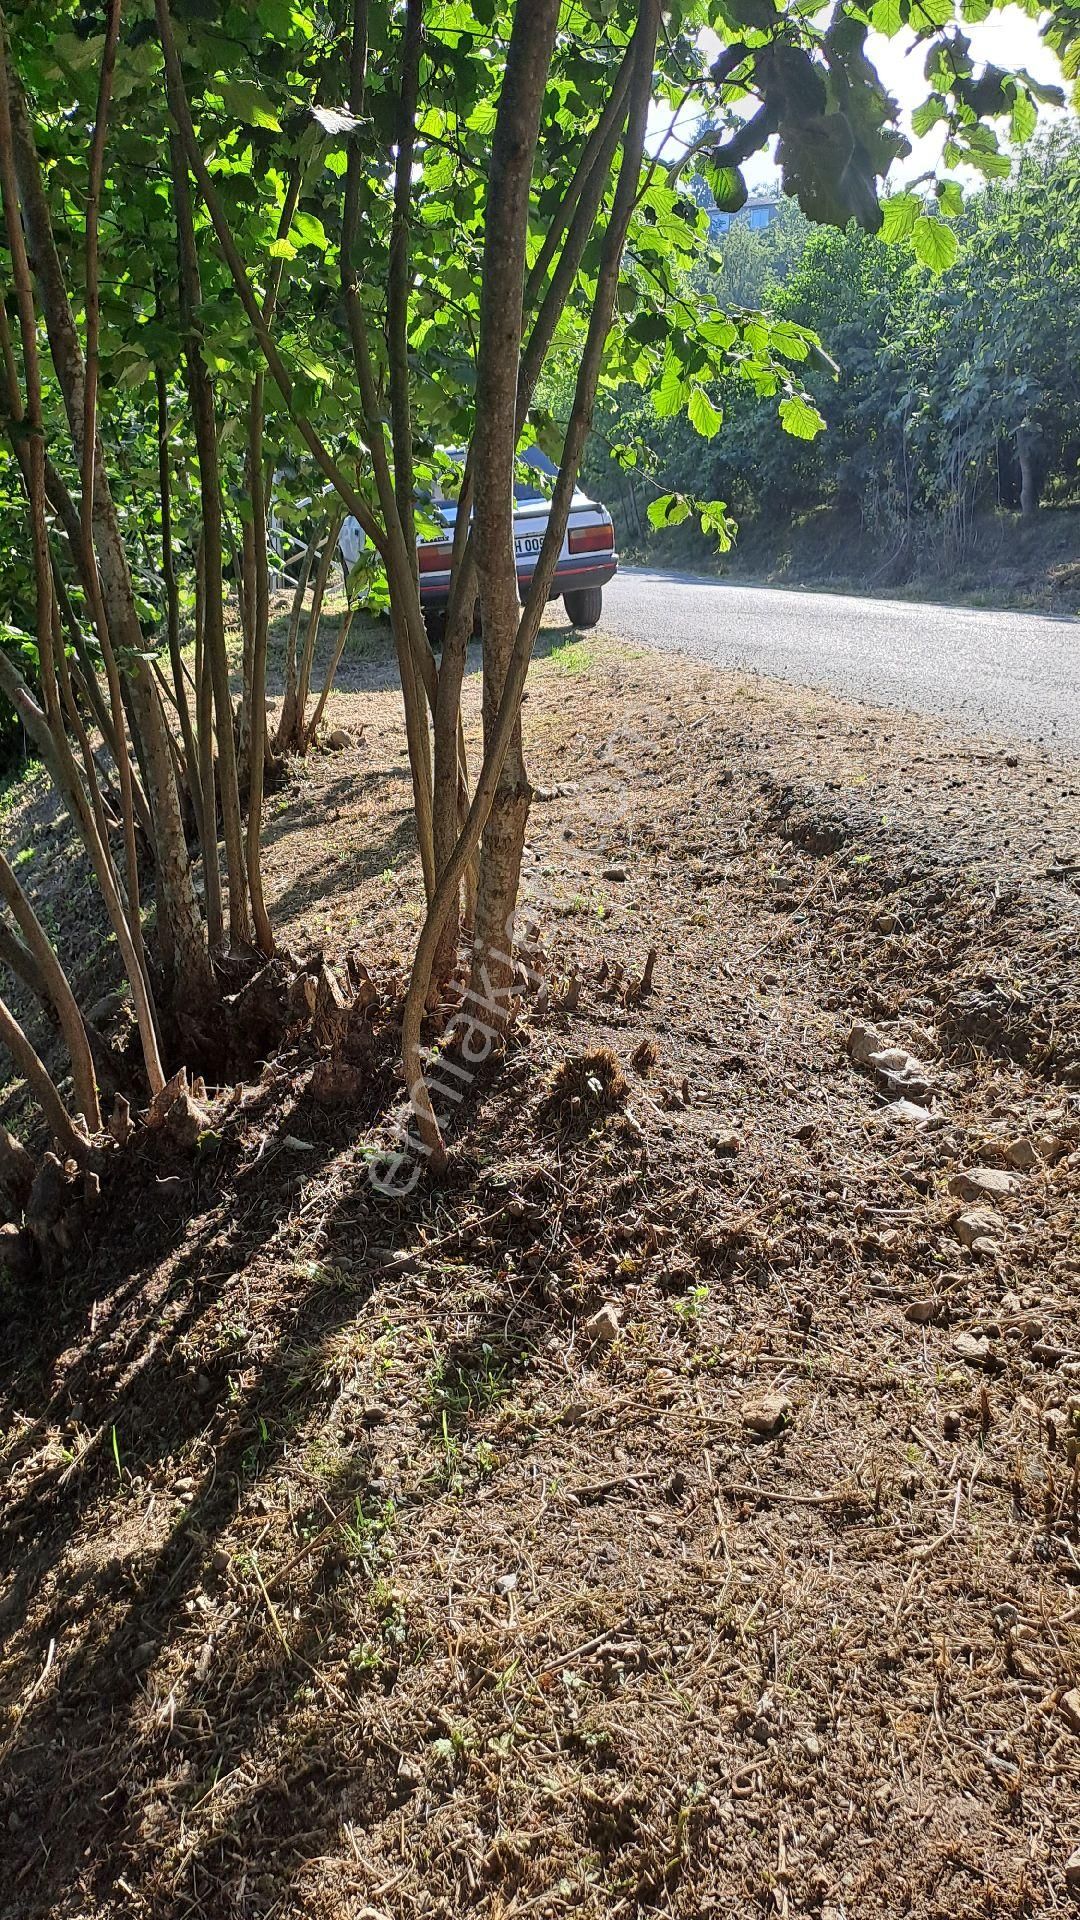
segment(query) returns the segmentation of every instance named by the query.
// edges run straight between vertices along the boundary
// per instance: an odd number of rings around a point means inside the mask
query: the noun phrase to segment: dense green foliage
[[[620,507],[628,536],[636,537],[652,488],[634,485],[609,456],[609,443],[626,440],[627,414],[633,414],[643,464],[659,487],[713,492],[729,502],[738,520],[781,526],[793,515],[825,506],[837,508],[888,542],[909,542],[916,528],[941,538],[954,557],[963,550],[974,512],[985,503],[1020,508],[1023,466],[1030,480],[1031,500],[1076,498],[1080,490],[1080,134],[1071,123],[1038,140],[1008,177],[972,194],[955,223],[958,255],[949,272],[936,276],[904,250],[857,230],[814,229],[790,203],[764,233],[737,222],[723,240],[711,281],[721,306],[763,305],[777,318],[814,331],[837,364],[836,376],[810,370],[806,383],[829,429],[810,443],[778,437],[767,413],[727,382],[712,395],[724,429],[705,445],[690,421],[661,419],[656,408],[623,389],[609,390],[591,456],[590,477]]]

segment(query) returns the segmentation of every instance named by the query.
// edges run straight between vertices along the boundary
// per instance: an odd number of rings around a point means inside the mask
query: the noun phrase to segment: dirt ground
[[[1067,1915],[1080,1899],[1080,1441],[1080,768],[943,736],[924,723],[552,629],[544,634],[524,711],[535,798],[525,882],[542,924],[544,987],[525,997],[505,1060],[471,1087],[455,1124],[450,1176],[392,1202],[368,1178],[395,1094],[394,1019],[420,907],[399,702],[381,634],[361,635],[330,711],[352,744],[294,765],[270,805],[267,893],[280,937],[298,952],[356,950],[379,987],[367,1084],[351,1104],[325,1108],[289,1059],[215,1098],[212,1129],[181,1165],[141,1148],[70,1271],[49,1288],[0,1296],[0,1916],[5,1920],[416,1920],[813,1914],[824,1920]],[[107,971],[108,955],[68,925],[75,884],[54,890],[61,931]],[[43,811],[29,792],[3,822],[15,844]],[[474,743],[480,676],[466,682]]]

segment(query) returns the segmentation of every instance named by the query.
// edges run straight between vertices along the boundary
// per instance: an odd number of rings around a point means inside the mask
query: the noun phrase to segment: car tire
[[[429,643],[433,651],[441,650],[445,637],[447,612],[445,607],[429,607],[424,609],[423,615]]]
[[[590,628],[595,626],[601,618],[603,595],[602,588],[597,585],[576,590],[568,591],[563,596],[565,609],[572,624],[578,628]]]

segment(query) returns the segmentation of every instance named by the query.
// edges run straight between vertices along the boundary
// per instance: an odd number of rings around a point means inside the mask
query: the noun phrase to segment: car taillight
[[[418,564],[420,573],[426,573],[449,570],[452,563],[452,544],[422,544],[418,549]]]
[[[608,525],[569,530],[569,552],[573,555],[590,552],[613,550],[614,539],[612,526]]]

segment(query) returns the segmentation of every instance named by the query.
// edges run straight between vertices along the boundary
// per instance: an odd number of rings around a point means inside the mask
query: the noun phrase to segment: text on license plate
[[[515,540],[515,548],[518,556],[534,556],[540,553],[543,543],[544,536],[540,534],[518,536]]]

